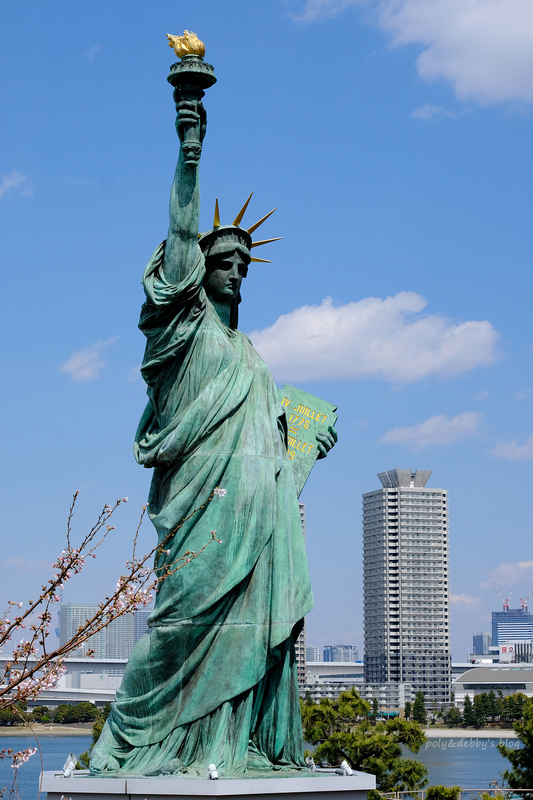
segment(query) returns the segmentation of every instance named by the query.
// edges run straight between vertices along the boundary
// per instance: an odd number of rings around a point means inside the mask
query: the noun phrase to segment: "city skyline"
[[[307,618],[307,639],[319,647],[335,641],[363,645],[362,549],[359,499],[380,471],[394,466],[432,468],[434,483],[450,491],[450,584],[452,657],[466,661],[475,631],[490,631],[491,612],[500,606],[493,584],[525,595],[533,582],[528,504],[508,500],[529,496],[533,452],[530,305],[533,65],[531,12],[518,2],[510,21],[502,4],[474,2],[467,7],[450,0],[424,5],[400,0],[391,14],[391,1],[277,0],[252,5],[244,1],[146,4],[122,0],[101,7],[30,0],[4,9],[2,164],[0,168],[1,258],[14,285],[2,316],[5,364],[3,470],[5,541],[0,562],[4,600],[25,601],[53,574],[52,563],[64,547],[67,512],[74,492],[80,490],[72,528],[77,542],[106,503],[129,496],[111,523],[116,526],[98,559],[64,587],[64,602],[98,601],[113,591],[127,558],[151,476],[133,461],[132,441],[147,398],[138,370],[145,344],[137,326],[143,296],[140,281],[146,261],[167,232],[169,194],[177,153],[172,91],[166,79],[173,56],[164,34],[196,30],[219,79],[206,98],[209,127],[201,175],[202,230],[210,229],[217,196],[222,220],[232,219],[251,190],[250,220],[278,207],[262,228],[265,238],[284,237],[269,246],[271,264],[253,264],[241,291],[240,328],[250,336],[280,385],[285,381],[338,406],[339,445],[312,472],[301,499],[307,510],[307,548],[316,607]],[[143,523],[138,546],[146,553],[156,541],[150,522]]]

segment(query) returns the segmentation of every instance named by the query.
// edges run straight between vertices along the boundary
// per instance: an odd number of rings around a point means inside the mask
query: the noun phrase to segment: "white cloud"
[[[495,457],[504,458],[510,460],[520,460],[533,459],[533,433],[525,442],[524,444],[520,445],[517,439],[507,443],[505,440],[500,440],[490,452]]]
[[[450,83],[459,98],[487,105],[504,102],[533,103],[533,3],[529,0],[372,0],[376,24],[389,34],[393,45],[416,45],[421,51],[416,63],[419,75],[429,81],[443,79]],[[305,21],[319,20],[342,12],[349,6],[363,5],[360,0],[307,0],[299,19]]]
[[[410,116],[416,119],[427,121],[431,119],[446,118],[457,118],[458,115],[445,107],[430,104],[426,104],[418,108],[413,111]]]
[[[451,606],[468,607],[477,607],[481,602],[481,598],[463,593],[461,594],[450,594],[449,598]]]
[[[354,379],[369,378],[409,384],[429,376],[456,376],[479,366],[491,364],[496,357],[495,349],[499,334],[488,321],[470,321],[458,324],[440,315],[421,315],[427,301],[415,292],[402,292],[386,299],[372,297],[338,306],[333,305],[331,298],[326,298],[320,306],[303,306],[282,316],[270,327],[250,334],[256,348],[279,380],[297,381],[344,378]]]
[[[466,412],[451,418],[444,415],[433,416],[422,422],[410,427],[398,427],[387,432],[381,440],[382,443],[403,444],[409,445],[415,450],[420,450],[431,445],[451,445],[477,435],[482,415],[472,412]]]
[[[519,400],[523,400],[527,398],[533,391],[533,387],[527,387],[522,390],[516,392],[515,395],[515,399]]]
[[[15,192],[24,197],[29,197],[33,195],[34,189],[28,178],[16,170],[13,170],[0,176],[0,199],[4,198],[9,192]]]
[[[444,79],[451,83],[458,97],[463,100],[473,100],[483,105],[507,101],[522,102],[533,102],[533,4],[527,0],[415,0],[383,0],[379,13],[381,26],[390,33],[395,45],[415,44],[423,48],[417,60],[417,69],[420,76],[427,80]]]
[[[118,335],[105,340],[101,340],[86,348],[74,352],[66,362],[61,367],[61,371],[70,375],[71,379],[75,382],[85,382],[99,378],[101,370],[107,365],[103,357],[103,352],[111,345],[118,340]]]
[[[480,588],[494,588],[493,583],[507,586],[511,586],[519,584],[530,584],[533,580],[533,560],[526,560],[517,562],[502,562],[492,571],[489,578],[480,584]]]
[[[361,0],[306,0],[301,11],[292,15],[297,22],[312,22],[321,20],[336,16],[352,6],[361,4]]]
[[[97,44],[89,48],[83,52],[83,56],[84,60],[93,62],[97,54],[101,52],[103,48],[101,44]]]

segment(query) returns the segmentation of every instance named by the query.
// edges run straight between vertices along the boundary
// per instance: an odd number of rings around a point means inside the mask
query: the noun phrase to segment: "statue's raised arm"
[[[200,210],[199,167],[203,141],[206,129],[206,113],[201,100],[204,94],[204,89],[214,84],[216,80],[212,67],[203,61],[205,48],[196,35],[186,31],[183,36],[176,37],[168,35],[169,44],[182,61],[173,66],[168,79],[175,88],[174,93],[177,114],[176,127],[180,143],[180,150],[171,192],[169,214],[169,228],[163,265],[165,276],[173,284],[185,278],[196,261],[198,253],[199,214]]]
[[[206,127],[206,112],[201,102],[182,100],[177,89],[174,93],[176,101],[176,127],[180,143],[180,150],[170,197],[169,212],[169,226],[164,259],[164,272],[167,279],[174,283],[183,279],[190,270],[197,257],[200,207],[199,178],[199,166],[201,147]],[[197,133],[199,145],[196,149],[195,158],[191,159],[191,155],[187,140],[192,128]]]

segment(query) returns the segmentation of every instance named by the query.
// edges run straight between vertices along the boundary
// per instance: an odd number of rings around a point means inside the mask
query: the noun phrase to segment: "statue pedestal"
[[[308,773],[303,776],[212,780],[200,778],[182,778],[171,776],[154,777],[122,777],[110,778],[94,777],[87,771],[78,771],[70,778],[63,778],[61,772],[46,771],[41,774],[40,790],[47,793],[48,800],[105,800],[107,795],[112,800],[168,800],[173,797],[179,800],[195,800],[219,797],[238,800],[246,797],[255,800],[276,800],[277,796],[286,800],[366,800],[368,790],[375,789],[375,776],[360,772],[354,773],[351,777],[332,774]]]

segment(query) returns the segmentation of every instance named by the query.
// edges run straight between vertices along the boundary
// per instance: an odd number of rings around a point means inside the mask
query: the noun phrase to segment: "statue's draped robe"
[[[136,434],[135,455],[140,464],[155,468],[149,498],[149,513],[165,551],[155,565],[173,564],[188,550],[198,552],[216,530],[217,539],[195,560],[172,574],[159,586],[149,631],[134,648],[107,725],[92,755],[91,770],[114,769],[135,773],[184,772],[206,775],[207,764],[215,763],[222,776],[303,765],[301,728],[294,645],[303,618],[313,605],[296,491],[285,447],[284,418],[271,374],[244,334],[224,326],[203,290],[205,266],[201,250],[189,275],[176,286],[163,275],[164,242],[155,252],[144,274],[146,298],[139,326],[148,339],[142,373],[148,385],[149,402]],[[167,534],[207,501],[215,486],[227,489],[226,498],[216,497],[187,520],[167,542]]]

